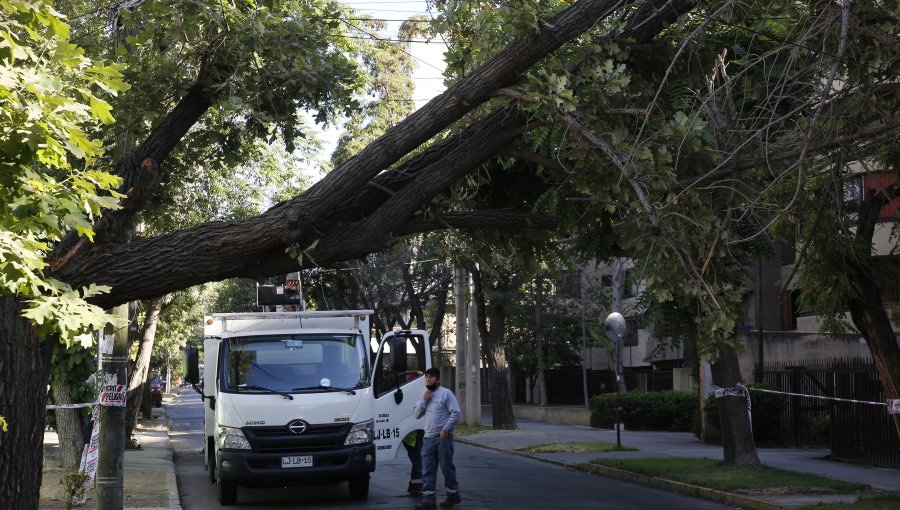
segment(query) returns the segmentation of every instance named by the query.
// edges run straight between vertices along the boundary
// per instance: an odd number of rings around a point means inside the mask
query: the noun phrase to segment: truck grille
[[[302,453],[335,450],[341,449],[352,424],[346,423],[338,424],[311,424],[303,434],[299,435],[291,433],[286,425],[274,426],[262,426],[244,427],[243,430],[254,451],[260,453]]]

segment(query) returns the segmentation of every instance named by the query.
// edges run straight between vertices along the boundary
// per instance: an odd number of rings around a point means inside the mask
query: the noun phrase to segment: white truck
[[[424,371],[432,365],[428,334],[420,330],[393,331],[385,335],[373,352],[370,334],[371,310],[244,313],[215,314],[204,318],[204,385],[200,390],[205,406],[205,452],[210,481],[217,485],[219,502],[224,506],[236,503],[238,486],[322,485],[347,481],[351,498],[366,499],[369,488],[369,477],[379,461],[396,457],[407,434],[423,428],[423,422],[413,417],[413,406],[425,390]]]

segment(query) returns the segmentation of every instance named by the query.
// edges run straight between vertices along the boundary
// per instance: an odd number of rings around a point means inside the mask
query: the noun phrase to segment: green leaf
[[[106,124],[114,123],[114,119],[111,113],[113,107],[108,103],[100,99],[95,96],[91,95],[90,100],[91,114],[92,118]]]

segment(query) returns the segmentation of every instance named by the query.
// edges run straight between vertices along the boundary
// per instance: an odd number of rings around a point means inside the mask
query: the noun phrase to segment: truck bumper
[[[319,452],[305,452],[301,454],[279,453],[257,453],[247,450],[217,450],[216,473],[218,479],[238,482],[242,485],[291,485],[318,484],[333,482],[338,482],[374,471],[376,455],[375,445],[349,447],[338,450]],[[282,468],[282,456],[309,455],[313,457],[312,466],[304,467]]]

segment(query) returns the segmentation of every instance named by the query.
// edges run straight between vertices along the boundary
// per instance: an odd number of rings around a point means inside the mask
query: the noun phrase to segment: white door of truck
[[[427,332],[420,330],[391,331],[383,337],[375,357],[373,370],[374,376],[373,388],[375,397],[374,416],[375,441],[378,461],[395,458],[403,448],[401,442],[408,434],[424,428],[424,420],[414,418],[413,411],[415,405],[425,392],[424,371],[431,366],[431,354]]]

